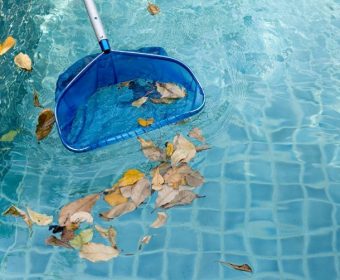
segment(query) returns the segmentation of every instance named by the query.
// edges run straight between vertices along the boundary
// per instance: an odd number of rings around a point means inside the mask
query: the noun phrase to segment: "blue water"
[[[49,234],[46,228],[35,227],[31,237],[22,221],[9,217],[0,217],[0,279],[127,279],[340,279],[340,151],[339,147],[340,87],[340,36],[339,1],[252,1],[192,0],[174,1],[156,0],[162,14],[152,17],[145,11],[146,1],[115,1],[103,0],[98,3],[112,46],[118,49],[133,49],[153,45],[164,47],[169,54],[187,63],[198,77],[207,95],[206,110],[185,124],[166,127],[147,135],[161,145],[177,132],[187,133],[190,128],[197,126],[202,129],[212,149],[197,156],[192,165],[206,177],[206,184],[199,189],[199,194],[207,196],[189,206],[168,210],[169,220],[166,227],[151,231],[148,226],[155,216],[145,207],[112,223],[118,230],[118,244],[128,252],[136,249],[139,238],[146,234],[154,234],[153,239],[140,253],[133,256],[122,256],[109,262],[95,264],[79,259],[75,252],[45,246],[44,240]],[[48,139],[38,144],[34,137],[35,124],[39,110],[33,106],[32,97],[33,88],[39,91],[42,105],[54,108],[54,90],[58,75],[80,57],[99,51],[80,1],[54,0],[6,0],[0,2],[0,42],[10,33],[19,41],[15,49],[0,58],[0,135],[12,129],[21,129],[13,143],[0,143],[0,212],[12,204],[57,216],[57,210],[68,202],[111,185],[125,169],[138,167],[146,171],[150,166],[139,150],[138,142],[134,139],[85,154],[72,154],[63,147],[55,129]],[[20,51],[26,51],[34,61],[32,74],[19,71],[13,64],[13,56]],[[252,275],[218,265],[217,260],[248,264],[255,270]]]

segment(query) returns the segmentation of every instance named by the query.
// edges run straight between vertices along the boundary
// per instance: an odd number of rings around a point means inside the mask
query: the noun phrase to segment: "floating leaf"
[[[69,243],[72,247],[76,249],[80,249],[84,244],[88,243],[92,240],[93,236],[93,229],[91,228],[82,231],[71,240],[70,239]]]
[[[171,201],[178,195],[179,191],[174,189],[173,188],[166,185],[163,185],[163,186],[162,190],[158,191],[155,207],[156,208],[160,207],[170,202]]]
[[[130,198],[132,194],[132,190],[134,186],[135,185],[130,185],[132,186],[127,186],[120,188],[120,191],[123,197],[128,198]]]
[[[107,229],[104,228],[98,225],[95,225],[96,230],[98,231],[103,238],[108,239],[111,244],[112,247],[117,248],[116,244],[116,240],[117,233],[115,229],[111,226]]]
[[[67,226],[65,225],[71,224],[70,217],[75,213],[82,211],[90,213],[97,200],[100,198],[100,194],[93,194],[77,200],[68,204],[62,208],[59,217],[59,225],[62,226]]]
[[[150,184],[149,180],[145,178],[143,178],[136,183],[135,187],[132,188],[131,196],[131,200],[134,202],[137,207],[148,197],[151,195]]]
[[[195,149],[196,147],[196,152],[199,152],[210,149],[211,147],[209,145],[203,144],[205,145],[196,146]]]
[[[18,217],[21,217],[30,228],[32,226],[32,222],[28,215],[27,216],[26,212],[20,209],[13,205],[6,210],[1,214],[5,216],[10,215]]]
[[[159,13],[160,12],[160,8],[156,5],[151,3],[152,2],[148,2],[148,5],[147,9],[151,15],[155,15]]]
[[[185,89],[180,87],[174,83],[162,83],[156,82],[156,87],[158,92],[161,94],[162,98],[178,99],[186,96],[186,92]]]
[[[106,212],[100,213],[100,216],[105,219],[113,219],[125,214],[133,211],[136,209],[136,205],[133,202],[129,201],[114,207],[110,210]]]
[[[93,218],[91,214],[87,212],[83,211],[81,211],[74,213],[70,218],[70,222],[73,223],[78,224],[84,222],[91,224],[93,223]]]
[[[152,125],[154,122],[154,118],[145,119],[141,118],[138,118],[137,121],[140,126],[145,127]]]
[[[239,265],[230,263],[228,262],[220,261],[218,262],[224,265],[228,266],[236,270],[238,270],[246,272],[252,272],[252,268],[247,264],[245,264]]]
[[[141,143],[141,147],[144,154],[149,160],[154,161],[161,161],[165,160],[165,156],[163,151],[154,144],[151,140],[147,141],[140,137],[137,137],[138,141]]]
[[[8,132],[0,137],[0,142],[12,142],[15,138],[19,132],[19,130],[12,130]]]
[[[42,214],[39,213],[34,211],[29,208],[27,208],[27,211],[29,216],[33,223],[43,226],[45,226],[51,224],[53,221],[53,216],[49,216]]]
[[[186,184],[185,177],[185,173],[183,173],[179,172],[179,169],[175,167],[171,168],[165,173],[163,179],[164,177],[165,184],[175,189],[177,189],[180,187],[178,186],[184,185]]]
[[[137,100],[133,102],[132,101],[132,106],[139,108],[140,107],[148,100],[148,97],[142,97]]]
[[[79,254],[81,258],[84,258],[92,262],[103,261],[107,261],[119,255],[119,251],[113,247],[104,245],[99,243],[88,243],[83,245]]]
[[[150,225],[150,227],[155,228],[159,228],[161,227],[166,223],[168,216],[165,212],[158,212],[157,214],[158,216],[156,220]]]
[[[8,36],[4,42],[0,44],[0,56],[3,55],[9,50],[16,44],[16,40],[11,36]]]
[[[178,163],[183,162],[188,162],[193,158],[195,157],[196,153],[196,149],[194,145],[189,141],[181,135],[180,134],[175,136],[174,140],[174,144],[175,150],[171,157],[171,162],[173,166],[176,166]]]
[[[117,185],[120,187],[129,186],[134,184],[144,177],[146,175],[140,171],[136,169],[130,169],[125,172],[122,177],[118,182]]]
[[[33,98],[34,106],[36,107],[43,108],[43,107],[40,103],[38,93],[35,89]]]
[[[61,237],[61,241],[68,243],[71,240],[75,237],[75,230],[80,226],[77,224],[73,224],[71,225],[76,227],[74,228],[69,226],[67,227],[63,227]]]
[[[155,104],[170,104],[174,102],[175,101],[174,99],[166,98],[150,98],[150,101]]]
[[[21,52],[19,54],[15,56],[14,61],[16,65],[22,69],[29,71],[33,70],[32,69],[32,62],[29,56],[28,55]]]
[[[158,191],[162,189],[162,185],[164,184],[164,179],[160,173],[159,171],[159,167],[157,167],[153,175],[152,184],[152,189]]]
[[[163,175],[171,168],[171,164],[168,162],[163,162],[161,163],[156,167],[152,169],[151,174],[153,177],[157,167],[158,169],[159,167],[159,172],[161,176],[165,176]]]
[[[192,138],[196,139],[201,142],[205,142],[205,138],[202,136],[202,132],[199,128],[195,127],[197,128],[193,128],[189,133],[188,136]]]
[[[142,248],[142,245],[148,244],[150,241],[152,237],[151,235],[147,235],[143,237],[140,242],[139,250],[143,249]]]
[[[166,155],[167,157],[171,157],[174,151],[174,145],[172,143],[168,142],[166,144]]]
[[[194,193],[192,191],[186,190],[180,190],[175,198],[162,206],[162,207],[166,209],[176,206],[190,204],[195,199],[199,197]]]
[[[67,243],[65,242],[64,242],[56,237],[52,235],[53,236],[48,237],[45,241],[46,244],[49,245],[63,247],[73,249],[73,247]]]
[[[38,141],[42,140],[43,139],[48,136],[52,129],[55,122],[55,117],[54,112],[50,109],[44,109],[39,115],[38,119],[38,123],[36,127],[36,136]]]
[[[112,206],[116,206],[120,204],[124,203],[128,201],[128,199],[122,195],[120,190],[118,187],[117,189],[110,193],[104,196],[104,200],[109,204]]]
[[[201,186],[204,182],[204,178],[200,173],[199,171],[193,171],[185,175],[185,179],[188,186],[189,185],[191,187],[197,187]]]

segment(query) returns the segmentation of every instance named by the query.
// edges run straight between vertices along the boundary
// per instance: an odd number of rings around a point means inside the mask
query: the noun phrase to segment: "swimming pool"
[[[112,223],[119,231],[118,244],[127,251],[135,250],[137,240],[146,233],[154,234],[152,241],[138,255],[117,257],[114,261],[93,264],[78,258],[74,252],[46,246],[43,241],[50,235],[46,228],[35,228],[31,237],[21,220],[0,216],[0,279],[69,279],[75,276],[82,279],[334,279],[340,278],[340,229],[339,78],[339,3],[335,1],[257,1],[185,0],[176,2],[157,0],[162,12],[153,18],[146,11],[146,2],[101,0],[99,6],[112,46],[118,49],[135,49],[146,46],[162,46],[171,55],[183,61],[191,67],[207,94],[206,107],[202,113],[181,126],[172,126],[147,134],[152,139],[171,139],[176,132],[185,133],[195,125],[202,129],[212,149],[198,155],[193,164],[207,179],[199,193],[207,196],[188,206],[169,210],[169,221],[165,227],[151,233],[148,225],[152,219],[146,207]],[[48,214],[56,214],[56,210],[68,202],[111,185],[124,170],[138,166],[147,169],[150,165],[139,150],[138,142],[134,139],[85,154],[72,154],[61,145],[55,128],[47,140],[37,144],[34,134],[36,120],[39,110],[33,106],[32,97],[33,87],[40,93],[40,102],[47,107],[53,107],[55,84],[59,74],[77,59],[99,50],[81,2],[64,0],[47,1],[9,0],[0,2],[0,30],[1,42],[11,33],[18,41],[15,50],[0,58],[0,136],[12,129],[21,129],[13,143],[0,143],[0,212],[11,204],[27,206]],[[34,70],[31,74],[18,71],[12,64],[14,53],[25,50],[34,60]],[[218,260],[249,264],[255,272],[251,275],[219,265]]]

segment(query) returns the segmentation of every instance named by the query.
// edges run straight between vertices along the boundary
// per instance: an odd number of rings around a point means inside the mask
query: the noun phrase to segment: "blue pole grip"
[[[99,40],[99,44],[101,48],[101,50],[105,53],[110,53],[111,50],[110,45],[108,39],[104,39],[100,41]]]

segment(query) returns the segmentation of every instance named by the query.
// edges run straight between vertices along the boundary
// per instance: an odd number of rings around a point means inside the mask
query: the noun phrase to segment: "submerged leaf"
[[[50,109],[44,109],[39,115],[38,119],[38,123],[36,127],[36,137],[39,142],[41,140],[48,136],[52,129],[55,122],[55,117],[54,112]]]
[[[106,212],[100,213],[100,216],[105,219],[113,219],[125,214],[133,211],[136,209],[136,205],[133,202],[129,201],[114,207],[110,210]]]
[[[100,196],[99,194],[93,194],[77,200],[68,204],[62,208],[60,213],[59,216],[59,224],[60,226],[64,226],[70,224],[71,224],[70,217],[75,213],[82,211],[90,213],[97,200],[101,197]]]
[[[139,249],[140,250],[141,250],[143,245],[145,245],[149,243],[152,237],[151,235],[147,235],[143,237],[140,242]]]
[[[159,167],[158,166],[155,170],[154,175],[153,173],[152,185],[152,189],[158,191],[162,189],[162,185],[164,184],[164,179],[160,173],[159,171]]]
[[[163,185],[163,187],[158,193],[156,201],[155,208],[161,207],[162,206],[170,202],[171,201],[178,195],[179,191],[174,189],[173,188],[166,185]]]
[[[150,184],[149,180],[145,178],[144,178],[140,180],[136,183],[136,185],[132,188],[131,195],[131,199],[135,204],[138,207],[145,199],[151,195]]]
[[[10,215],[18,217],[21,217],[30,228],[32,226],[32,222],[28,215],[27,216],[26,212],[20,209],[13,205],[6,210],[1,214],[5,216]]]
[[[92,262],[103,261],[107,261],[119,255],[119,251],[113,247],[104,245],[99,243],[88,243],[83,245],[79,254],[81,258],[84,258]]]
[[[205,142],[205,138],[203,137],[202,132],[199,128],[195,127],[197,128],[193,128],[189,133],[188,136],[192,138],[196,139],[201,142]]]
[[[69,241],[70,245],[74,248],[79,249],[85,244],[90,242],[92,240],[93,236],[93,229],[91,228],[89,229],[84,230],[77,235],[71,240]]]
[[[252,268],[247,264],[245,264],[239,265],[230,263],[228,262],[220,261],[218,262],[224,265],[228,266],[236,270],[238,270],[246,272],[252,272]]]
[[[137,100],[133,102],[132,101],[132,106],[139,108],[140,107],[148,100],[148,97],[142,97]]]
[[[150,98],[150,101],[155,104],[170,104],[174,102],[175,101],[174,99],[166,98]]]
[[[171,162],[173,166],[176,166],[178,163],[183,162],[188,162],[193,158],[195,157],[196,153],[196,149],[194,145],[189,141],[181,135],[180,134],[175,136],[174,140],[174,144],[175,150],[171,157]]]
[[[154,122],[154,118],[145,119],[141,118],[138,118],[137,121],[140,126],[145,127],[152,125]]]
[[[178,99],[186,96],[186,92],[185,89],[180,87],[174,83],[164,83],[156,82],[156,87],[158,92],[161,94],[162,98]]]
[[[30,71],[32,70],[32,62],[29,56],[28,55],[21,52],[19,54],[15,56],[14,61],[16,65],[20,68],[25,70]]]
[[[196,147],[196,152],[199,152],[210,149],[211,147],[209,145],[203,144],[205,145],[196,146],[195,149]]]
[[[146,175],[140,171],[136,169],[130,169],[125,172],[122,177],[118,182],[117,185],[120,187],[129,186],[134,184],[144,177]]]
[[[83,211],[79,211],[79,212],[74,213],[70,218],[71,223],[79,224],[80,223],[85,222],[91,224],[93,223],[93,218],[91,214],[87,212]]]
[[[176,197],[172,200],[163,206],[162,207],[166,209],[176,206],[190,204],[195,199],[199,197],[194,193],[192,191],[186,190],[180,190]]]
[[[0,137],[0,142],[12,142],[15,138],[19,132],[19,130],[12,130],[8,132]]]
[[[200,173],[199,171],[193,171],[185,175],[185,179],[188,186],[189,185],[191,187],[197,187],[201,186],[204,182],[204,178]]]
[[[73,247],[67,243],[63,241],[52,235],[53,236],[48,237],[45,241],[46,244],[49,245],[63,247],[73,249]]]
[[[40,103],[38,93],[35,89],[33,98],[34,106],[36,107],[43,108],[43,107]]]
[[[155,228],[159,228],[161,227],[166,223],[168,216],[165,212],[158,212],[157,214],[158,216],[156,220],[150,225],[150,227]]]
[[[78,229],[78,224],[72,224],[70,228],[70,226],[66,227],[63,227],[61,237],[61,241],[69,243],[68,242],[71,240],[75,237],[75,230]],[[74,225],[74,229],[73,227]]]
[[[130,79],[129,81],[125,81],[120,83],[117,85],[118,89],[124,88],[125,87],[129,87],[132,82]]]
[[[41,214],[32,210],[29,208],[27,208],[27,211],[29,216],[33,223],[43,226],[45,226],[51,224],[53,221],[53,216],[48,216],[44,214]]]
[[[159,13],[160,12],[160,8],[156,5],[151,3],[152,2],[148,2],[148,5],[147,9],[151,15],[155,15]]]
[[[112,206],[116,206],[120,204],[124,203],[128,201],[128,199],[122,195],[120,190],[118,187],[117,189],[110,193],[104,196],[104,200],[109,204]]]
[[[9,50],[16,44],[16,40],[11,36],[8,36],[4,42],[0,44],[0,56],[3,55]]]
[[[107,229],[104,228],[98,225],[95,225],[96,230],[98,231],[103,238],[108,239],[111,244],[112,247],[117,248],[116,244],[116,240],[117,233],[115,229],[111,226]]]
[[[154,144],[151,140],[147,141],[140,137],[137,137],[138,141],[141,143],[141,147],[144,154],[149,160],[154,161],[163,161],[165,158],[164,152]]]

